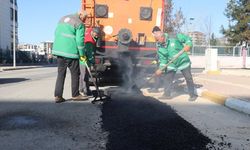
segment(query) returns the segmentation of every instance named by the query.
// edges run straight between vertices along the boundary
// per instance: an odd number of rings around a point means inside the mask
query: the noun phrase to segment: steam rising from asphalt
[[[149,69],[148,71],[149,68],[145,68],[142,70],[140,70],[141,68],[136,67],[136,64],[134,64],[133,56],[130,52],[127,51],[118,53],[117,52],[113,53],[110,57],[117,58],[115,63],[118,64],[118,70],[119,74],[121,74],[123,82],[122,83],[122,87],[117,90],[116,89],[117,94],[123,94],[136,95],[141,94],[141,88],[154,88],[159,90],[159,88],[163,88],[165,84],[164,85],[165,81],[163,76],[153,78],[148,84],[148,77],[151,77],[154,70],[150,70],[148,73]],[[177,73],[175,77],[175,81],[171,84],[171,95],[176,95],[176,94],[184,92],[184,87],[185,89],[186,85],[183,86],[184,82],[183,75],[180,76],[180,73]]]
[[[122,52],[124,53],[120,53],[119,58],[118,60],[122,62],[118,63],[120,64],[119,68],[120,70],[118,71],[122,73],[123,84],[122,82],[122,87],[126,93],[133,94],[133,93],[136,94],[140,93],[140,90],[137,84],[140,83],[144,82],[144,77],[146,77],[146,74],[137,68],[136,67],[133,63],[134,62],[132,54],[128,52]],[[138,78],[139,77],[141,78]]]
[[[148,86],[146,87],[154,86],[151,84],[147,84],[145,85],[146,79],[148,76],[153,74],[147,72],[148,67],[142,70],[142,68],[139,68],[136,66],[133,54],[128,51],[124,51],[122,52],[110,52],[108,55],[109,57],[114,58],[116,58],[112,60],[115,61],[115,64],[118,64],[118,71],[122,78],[122,88],[120,92],[122,93],[133,94],[137,94],[141,92],[140,89],[143,85]]]

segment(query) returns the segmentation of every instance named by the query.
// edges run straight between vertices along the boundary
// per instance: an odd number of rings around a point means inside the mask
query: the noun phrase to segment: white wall
[[[219,68],[242,68],[243,66],[243,57],[224,56],[218,56],[218,62]],[[206,63],[206,59],[205,56],[189,56],[191,60],[192,64],[192,68],[205,68]],[[250,68],[250,57],[247,57],[246,60],[246,67],[249,68]]]

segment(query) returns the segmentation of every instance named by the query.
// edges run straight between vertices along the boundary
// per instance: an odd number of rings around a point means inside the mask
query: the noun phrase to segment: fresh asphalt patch
[[[175,149],[178,150],[182,149],[199,150],[208,149],[208,145],[210,145],[211,141],[208,137],[205,136],[198,130],[189,123],[182,118],[169,106],[151,97],[146,97],[140,94],[132,94],[119,92],[112,95],[112,100],[107,102],[103,104],[102,111],[102,129],[108,133],[108,139],[106,145],[107,150],[171,150]]]

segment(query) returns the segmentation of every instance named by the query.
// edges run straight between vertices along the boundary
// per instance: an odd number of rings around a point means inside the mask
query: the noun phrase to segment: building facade
[[[192,32],[188,32],[188,35],[191,37],[194,44],[195,45],[205,45],[206,43],[206,35],[203,33],[198,31],[194,31]]]
[[[53,54],[52,53],[53,42],[51,41],[43,41],[45,42],[41,42],[40,46],[39,46],[42,52],[43,50],[44,54],[49,55]]]
[[[18,13],[17,0],[0,0],[0,60],[2,63],[3,59],[5,59],[12,58],[13,54],[13,49],[14,43],[13,45],[14,38],[15,40],[15,47],[17,47],[18,43]],[[16,26],[15,27],[15,28],[12,27]]]
[[[51,63],[50,61],[53,57],[51,51],[53,46],[53,42],[51,41],[45,41],[38,44],[29,44],[25,43],[21,44],[18,45],[18,51],[22,56],[22,58],[26,57],[26,61],[28,59],[33,63]]]
[[[19,44],[18,46],[18,50],[23,51],[35,51],[33,52],[37,51],[38,47],[38,45],[30,44]]]

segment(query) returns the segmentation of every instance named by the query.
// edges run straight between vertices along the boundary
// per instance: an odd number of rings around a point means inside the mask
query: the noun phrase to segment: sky
[[[18,25],[19,39],[19,43],[39,44],[40,42],[47,41],[53,41],[54,39],[54,33],[56,26],[58,22],[61,17],[66,15],[78,12],[80,9],[81,0],[17,0],[18,8]]]
[[[54,31],[56,27],[57,23],[62,16],[69,14],[79,12],[81,0],[17,0],[18,8],[18,21],[19,43],[40,44],[38,43],[45,41],[53,41],[54,37]],[[206,33],[208,32],[208,26],[212,27],[211,28],[211,32],[215,33],[215,36],[218,37],[222,36],[219,31],[222,24],[227,28],[227,19],[223,13],[224,13],[228,0],[173,0],[174,6],[174,13],[177,9],[181,8],[185,18],[187,19],[187,25],[183,27],[183,30],[194,31],[192,30],[200,31]],[[195,18],[192,21],[188,18]],[[140,0],[143,2],[144,0]]]
[[[222,25],[227,28],[228,26],[228,20],[224,14],[225,10],[226,7],[229,0],[173,0],[174,6],[174,12],[180,8],[181,8],[182,11],[186,19],[187,25],[184,26],[185,30],[194,31],[192,30],[200,31],[207,34],[209,31],[209,26],[211,29],[211,33],[214,33],[216,37],[220,37],[223,35],[220,33],[221,25]],[[191,21],[190,18],[194,18]]]

